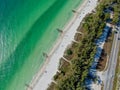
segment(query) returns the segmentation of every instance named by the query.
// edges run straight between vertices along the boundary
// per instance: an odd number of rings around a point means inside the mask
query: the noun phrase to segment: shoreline
[[[53,76],[56,74],[58,67],[60,58],[63,56],[65,49],[66,51],[67,46],[71,44],[74,39],[74,37],[77,31],[77,29],[80,24],[82,20],[86,15],[87,14],[91,12],[93,11],[91,10],[94,10],[97,5],[97,1],[99,0],[86,0],[82,2],[82,3],[77,10],[76,14],[75,12],[73,18],[66,24],[62,34],[61,35],[57,40],[55,44],[51,50],[49,54],[44,63],[38,72],[33,78],[29,85],[27,85],[27,90],[39,90],[39,89],[43,90],[47,89],[47,88],[52,81]]]

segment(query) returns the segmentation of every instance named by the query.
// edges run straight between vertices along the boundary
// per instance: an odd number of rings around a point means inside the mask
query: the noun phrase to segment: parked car
[[[120,40],[120,37],[118,37],[118,40]]]
[[[116,34],[119,32],[115,31],[113,32]]]

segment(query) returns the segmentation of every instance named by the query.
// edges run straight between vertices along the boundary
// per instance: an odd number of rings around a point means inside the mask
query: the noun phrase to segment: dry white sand
[[[46,90],[51,82],[52,82],[53,78],[53,77],[56,73],[58,69],[59,63],[60,58],[63,56],[64,52],[68,45],[70,45],[74,39],[75,33],[78,31],[76,31],[80,24],[80,23],[82,20],[87,14],[92,12],[92,10],[94,10],[97,5],[97,1],[99,0],[85,0],[84,2],[77,11],[79,13],[75,13],[74,17],[73,18],[66,26],[64,30],[64,33],[60,36],[62,37],[58,39],[58,41],[54,47],[51,51],[48,58],[47,59],[45,63],[38,73],[35,75],[27,90]],[[30,87],[34,88],[33,89],[29,88]]]
[[[101,90],[101,85],[97,84],[92,84],[91,88],[93,89],[91,90]]]

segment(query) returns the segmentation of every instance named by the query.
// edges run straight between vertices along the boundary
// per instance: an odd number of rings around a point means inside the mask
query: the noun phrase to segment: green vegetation
[[[72,55],[73,53],[71,49],[68,49],[67,51],[67,55]]]
[[[119,90],[120,88],[120,52],[119,50],[118,61],[117,59],[117,64],[115,72],[115,76],[114,80],[113,84],[114,82],[113,89],[114,90]],[[119,48],[120,50],[120,47]]]
[[[111,3],[116,3],[111,7],[113,7],[114,13],[112,14],[114,14],[112,22],[112,24],[116,24],[117,23],[119,19],[118,19],[120,12],[120,8],[119,10],[120,6],[120,0],[103,0],[103,3],[100,3],[105,7],[101,7],[104,9],[109,7]]]
[[[108,13],[104,13],[104,9],[110,6],[108,5],[113,1],[119,2],[119,0],[103,0],[98,6],[96,9],[97,12],[87,15],[84,19],[84,23],[83,23],[81,28],[85,32],[81,41],[78,43],[71,45],[73,46],[71,47],[75,49],[66,49],[68,50],[66,51],[68,56],[71,55],[73,56],[71,60],[70,58],[71,64],[68,64],[68,61],[63,63],[65,64],[59,68],[59,71],[61,71],[54,76],[54,81],[55,79],[56,84],[54,84],[52,83],[48,90],[84,90],[86,89],[84,83],[85,79],[88,75],[89,68],[90,68],[94,59],[94,56],[96,52],[96,49],[95,40],[99,38],[102,33],[103,29],[105,26],[106,19],[108,19],[110,18],[110,14]],[[115,17],[114,15],[113,22],[111,23],[115,24],[117,22],[118,18],[118,13],[120,11],[115,9],[119,7],[120,7],[120,5],[114,5],[113,9],[118,12],[116,12],[115,13]],[[66,65],[65,63],[67,63]]]

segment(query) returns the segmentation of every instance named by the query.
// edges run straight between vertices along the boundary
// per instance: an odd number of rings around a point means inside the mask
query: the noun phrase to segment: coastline
[[[85,2],[84,0],[78,9],[76,14],[75,12],[73,17],[65,27],[63,32],[59,38],[58,39],[55,45],[50,52],[43,65],[38,72],[33,78],[33,79],[29,85],[28,86],[27,90],[39,90],[39,89],[43,90],[47,89],[48,86],[52,81],[53,76],[56,74],[59,63],[59,59],[63,56],[65,49],[66,51],[67,46],[71,44],[74,39],[75,34],[77,31],[77,29],[80,24],[82,20],[86,15],[87,14],[91,12],[97,5],[97,0],[85,0]]]

